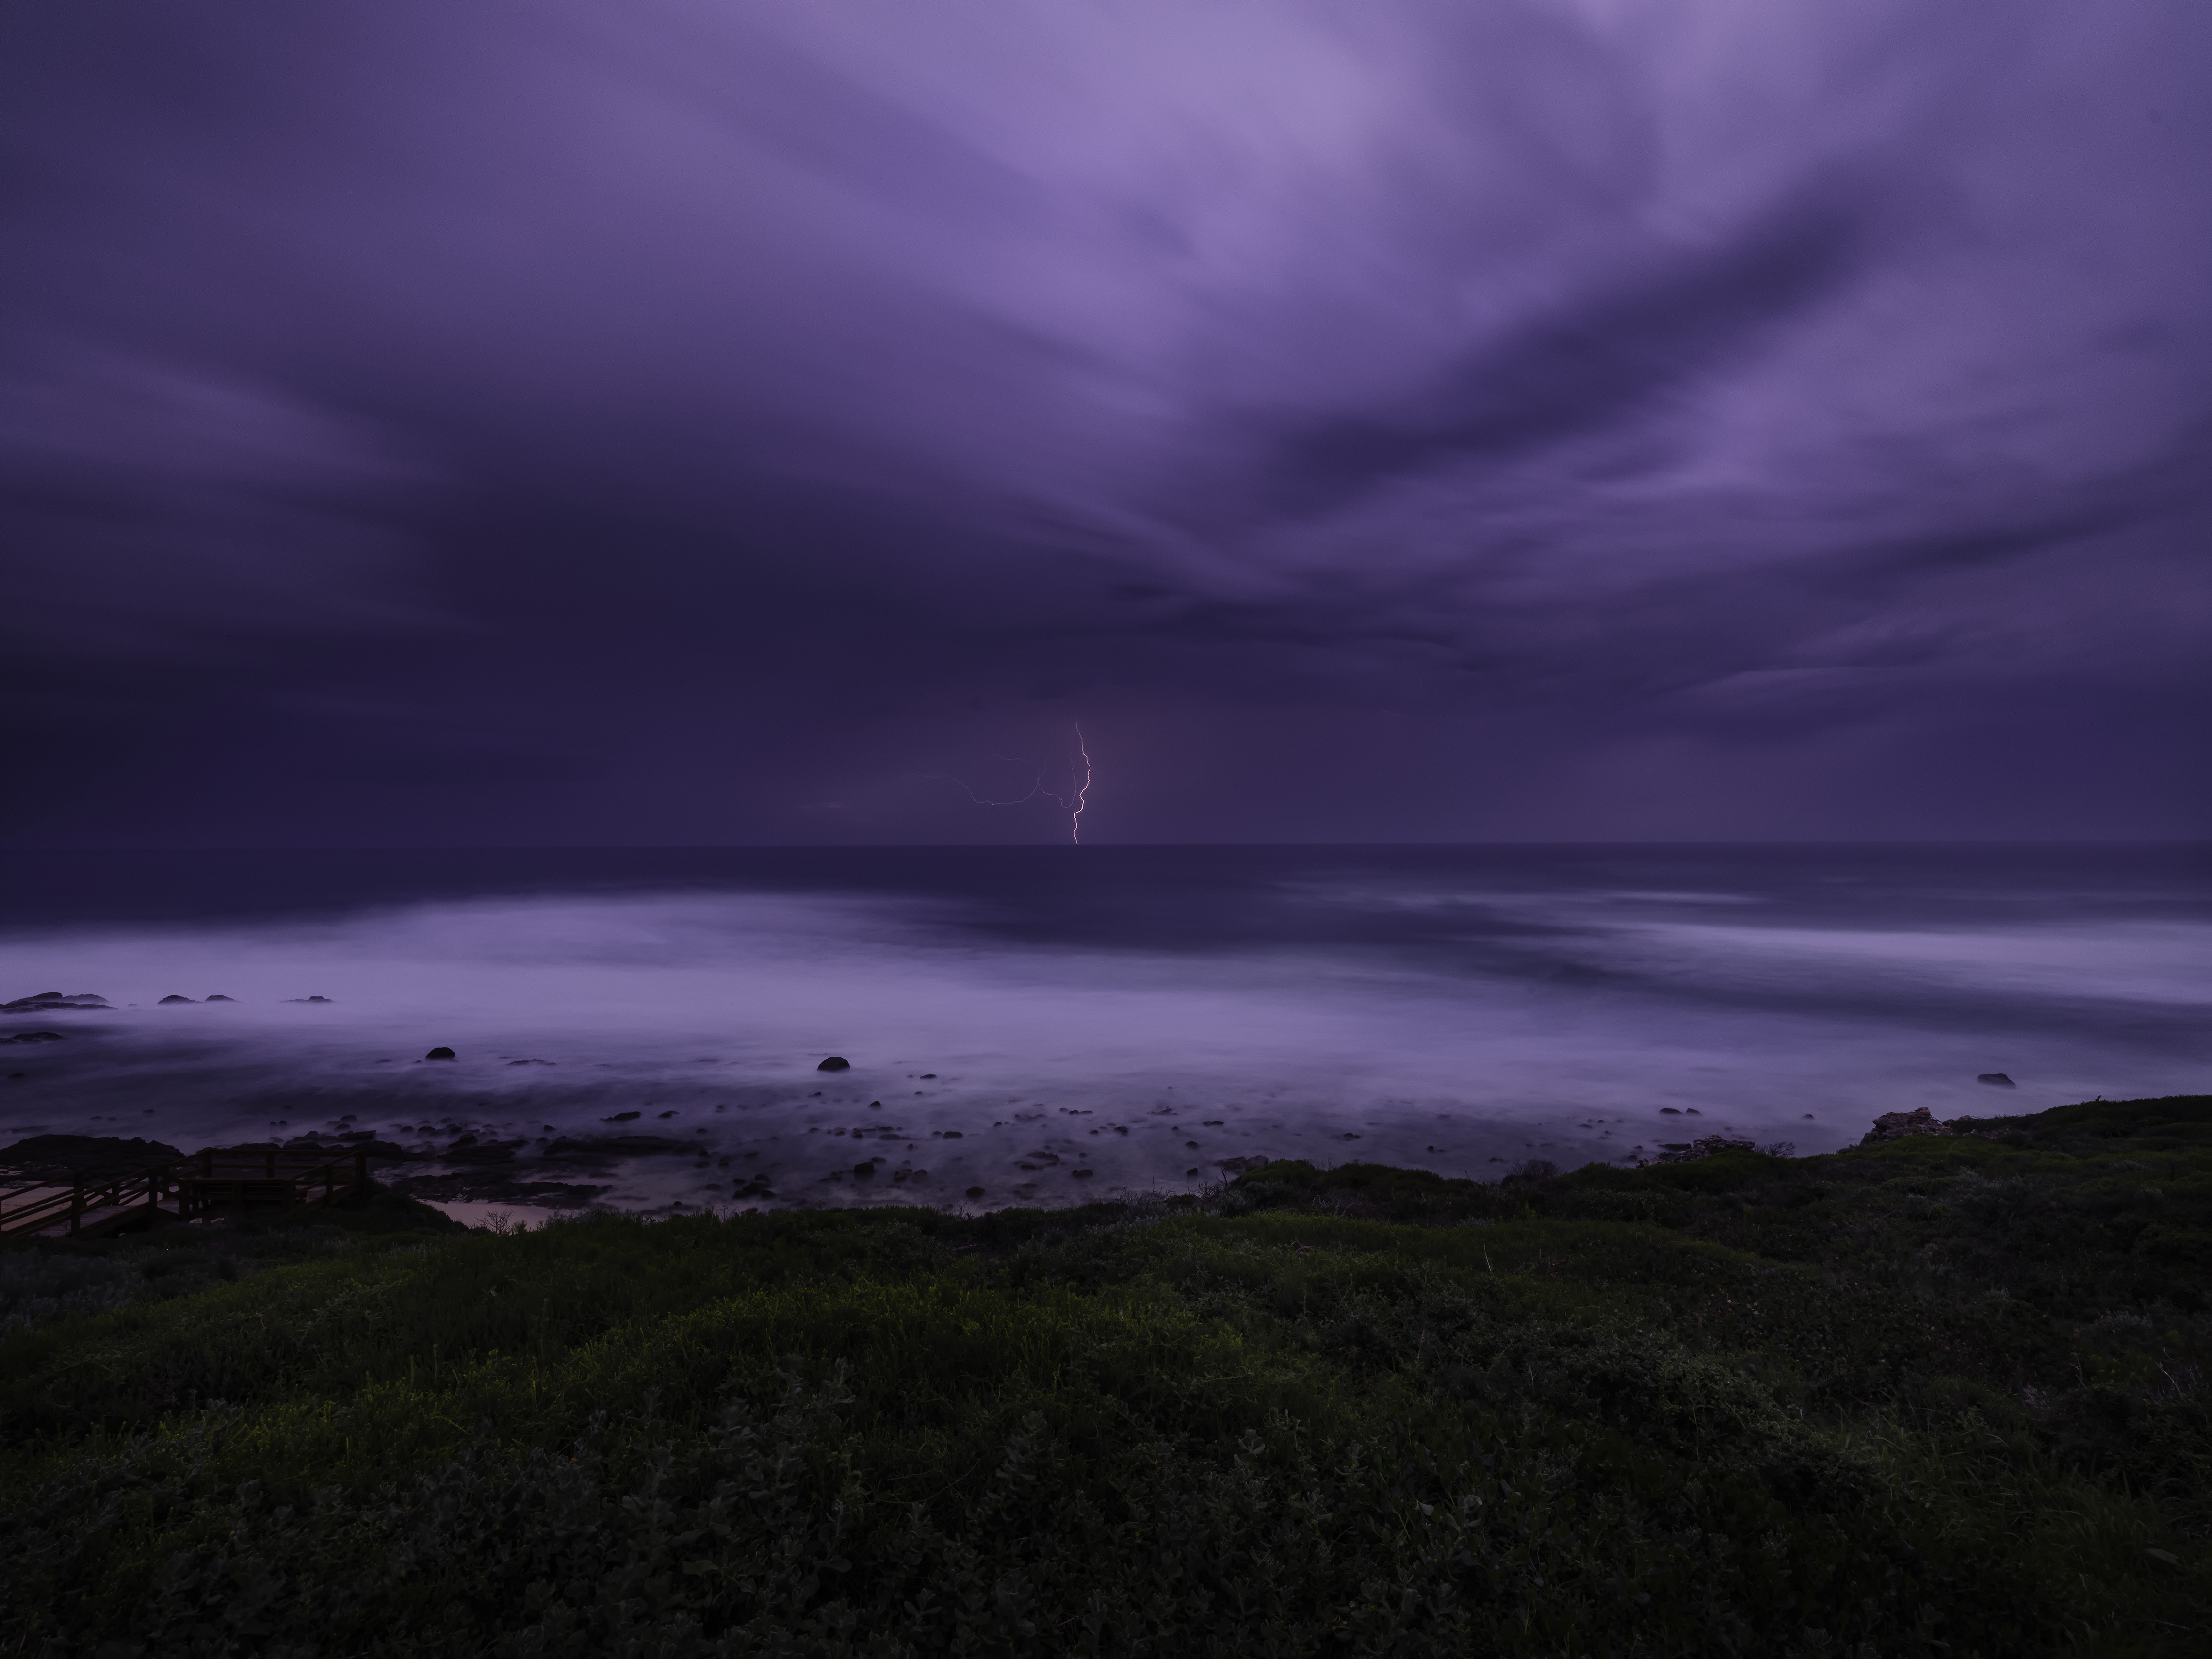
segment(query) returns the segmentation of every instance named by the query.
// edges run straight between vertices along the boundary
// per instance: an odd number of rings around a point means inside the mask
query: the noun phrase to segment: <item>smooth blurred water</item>
[[[0,994],[98,992],[114,1012],[0,1017],[0,1031],[60,1030],[64,1042],[0,1048],[2,1130],[144,1133],[185,1147],[332,1127],[342,1115],[408,1144],[440,1145],[436,1123],[549,1139],[637,1110],[626,1128],[690,1136],[732,1168],[639,1164],[618,1179],[609,1201],[727,1203],[732,1172],[771,1169],[780,1200],[882,1201],[892,1185],[823,1179],[855,1161],[851,1133],[928,1176],[895,1194],[946,1202],[981,1184],[990,1202],[1068,1202],[1117,1188],[1187,1188],[1239,1155],[1374,1159],[1480,1176],[1533,1156],[1570,1165],[1713,1131],[1822,1151],[1857,1139],[1876,1112],[1928,1105],[1940,1116],[2033,1110],[2067,1100],[2212,1091],[2212,862],[2203,848],[1126,848],[38,855],[0,871]],[[830,1052],[854,1062],[835,1077],[815,1070]]]

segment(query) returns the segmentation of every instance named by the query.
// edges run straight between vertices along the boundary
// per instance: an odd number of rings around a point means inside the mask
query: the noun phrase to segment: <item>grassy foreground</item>
[[[957,1218],[916,1210],[642,1223],[606,1216],[514,1235],[417,1231],[388,1207],[300,1231],[197,1231],[8,1256],[0,1284],[27,1313],[0,1346],[0,1653],[103,1655],[1842,1655],[2202,1654],[2212,1642],[2211,1097],[2065,1107],[1970,1137],[1918,1139],[1802,1160],[1736,1151],[1679,1165],[1468,1183],[1373,1166],[1269,1165],[1206,1200]]]

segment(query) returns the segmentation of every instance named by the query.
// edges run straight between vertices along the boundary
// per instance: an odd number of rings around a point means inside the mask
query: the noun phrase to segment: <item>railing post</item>
[[[82,1171],[73,1172],[73,1193],[69,1231],[73,1235],[78,1232],[84,1207],[84,1175]]]

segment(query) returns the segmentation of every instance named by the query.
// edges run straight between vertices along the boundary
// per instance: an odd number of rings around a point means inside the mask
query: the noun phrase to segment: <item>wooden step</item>
[[[161,1209],[139,1202],[125,1205],[88,1208],[74,1218],[76,1224],[72,1231],[72,1213],[67,1209],[47,1212],[19,1227],[11,1224],[5,1230],[9,1238],[101,1237],[149,1221],[174,1221],[180,1218],[174,1209]]]

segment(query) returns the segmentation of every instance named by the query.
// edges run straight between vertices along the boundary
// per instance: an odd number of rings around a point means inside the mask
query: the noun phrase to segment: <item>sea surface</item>
[[[591,1202],[659,1211],[850,1203],[1067,1204],[1123,1191],[1188,1191],[1255,1157],[1378,1161],[1491,1179],[1524,1162],[1627,1161],[1710,1133],[1820,1152],[1857,1141],[1876,1113],[1926,1106],[1942,1118],[2030,1111],[2078,1099],[2212,1091],[2212,853],[2203,847],[1180,847],[27,854],[0,865],[0,998],[95,993],[112,1008],[0,1016],[0,1038],[47,1030],[60,1040],[0,1046],[0,1131],[143,1134],[182,1148],[367,1132],[414,1155],[402,1177],[464,1218],[536,1215]]]

